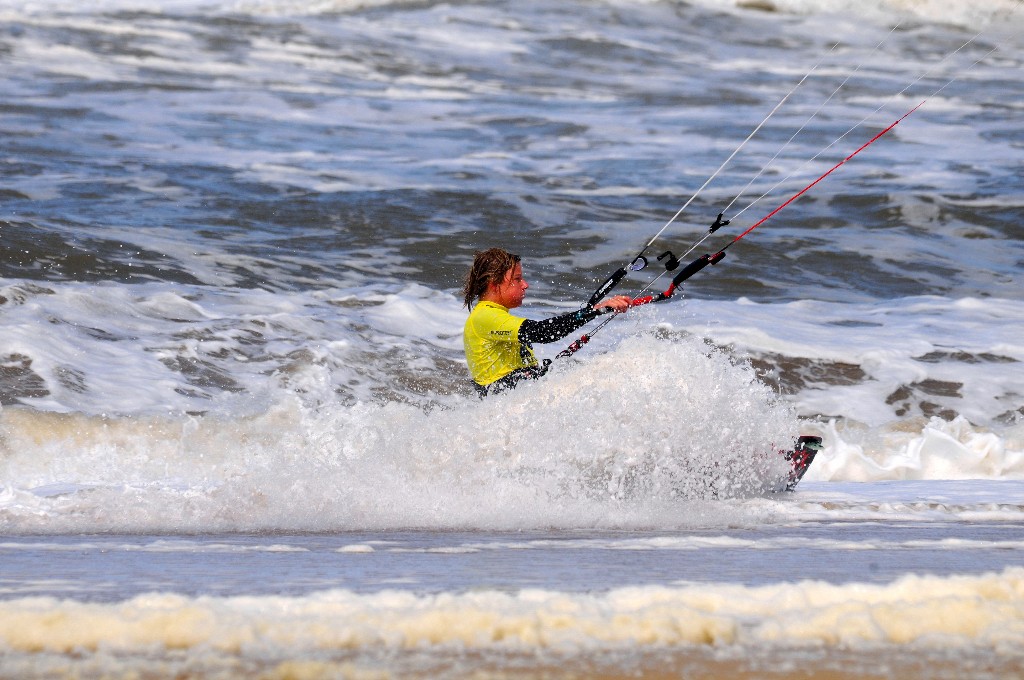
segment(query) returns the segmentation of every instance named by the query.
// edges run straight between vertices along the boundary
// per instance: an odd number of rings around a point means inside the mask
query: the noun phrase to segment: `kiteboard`
[[[804,435],[799,437],[793,449],[783,453],[786,460],[792,465],[788,473],[784,490],[793,491],[808,469],[813,461],[817,452],[822,448],[822,437],[809,435]]]

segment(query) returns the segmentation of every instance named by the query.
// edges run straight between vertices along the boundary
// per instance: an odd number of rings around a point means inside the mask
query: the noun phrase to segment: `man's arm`
[[[593,307],[588,306],[576,311],[540,321],[524,320],[519,330],[518,336],[519,342],[544,344],[554,342],[563,338],[599,315],[598,309],[606,307],[617,313],[625,312],[633,300],[627,296],[615,296],[603,300]]]
[[[544,344],[557,341],[565,337],[599,315],[590,307],[540,321],[525,320],[520,327],[518,335],[519,342]]]

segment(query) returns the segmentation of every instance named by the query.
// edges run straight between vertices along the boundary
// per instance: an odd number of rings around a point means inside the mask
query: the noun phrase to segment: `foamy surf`
[[[328,530],[360,527],[519,527],[598,522],[614,506],[628,522],[649,521],[671,501],[752,496],[777,490],[790,469],[779,452],[791,448],[800,429],[795,415],[746,367],[697,339],[671,341],[650,337],[625,340],[617,352],[558,368],[544,381],[491,400],[455,396],[430,411],[402,403],[306,406],[295,398],[261,415],[248,417],[90,417],[10,409],[3,411],[5,488],[0,515],[8,531],[54,531],[57,527],[112,531],[300,529]]]
[[[537,589],[510,593],[491,591],[421,595],[388,590],[363,596],[337,589],[299,597],[188,597],[154,592],[111,605],[34,597],[0,601],[0,643],[8,670],[55,667],[63,659],[88,653],[93,659],[85,675],[161,672],[175,667],[199,676],[233,667],[275,675],[287,663],[300,659],[315,676],[375,671],[381,661],[400,653],[398,667],[417,678],[446,665],[450,677],[469,677],[510,662],[524,675],[541,671],[556,659],[566,669],[594,666],[608,673],[624,662],[655,665],[667,673],[684,653],[697,668],[715,667],[700,652],[712,649],[719,660],[749,653],[761,658],[770,650],[804,662],[803,672],[820,668],[822,651],[834,650],[843,657],[865,655],[850,670],[907,656],[939,660],[952,650],[963,660],[988,658],[989,668],[1004,669],[1023,661],[1018,643],[1024,634],[1024,569],[1010,568],[998,573],[953,577],[907,576],[886,584],[829,584],[807,579],[763,587],[717,584],[619,588],[603,593],[570,593]]]

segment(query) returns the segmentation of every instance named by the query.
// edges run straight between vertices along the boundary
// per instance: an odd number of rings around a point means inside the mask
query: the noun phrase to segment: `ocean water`
[[[1024,674],[1024,139],[1024,8],[1019,0],[522,0],[511,2],[369,0],[0,0],[0,678],[620,678],[1017,678]],[[461,280],[476,250],[498,245],[522,254],[530,289],[522,313],[535,319],[577,308],[608,275],[643,251],[651,266],[628,275],[618,290],[636,295],[668,286],[657,256],[669,250],[686,262],[729,245],[725,259],[693,276],[672,300],[619,315],[542,381],[482,402],[471,391],[461,348]],[[821,435],[825,446],[795,491],[778,492],[783,450],[800,434]],[[536,349],[552,359],[570,339]],[[719,212],[731,224],[708,236]]]

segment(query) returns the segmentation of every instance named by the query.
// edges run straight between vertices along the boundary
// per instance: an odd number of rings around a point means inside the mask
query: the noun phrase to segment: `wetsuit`
[[[506,307],[489,301],[480,301],[473,309],[464,327],[464,344],[467,361],[475,386],[482,396],[514,387],[523,378],[538,378],[547,371],[547,363],[541,365],[534,354],[532,344],[554,342],[565,337],[599,315],[590,307],[541,321],[535,321],[512,315]]]

